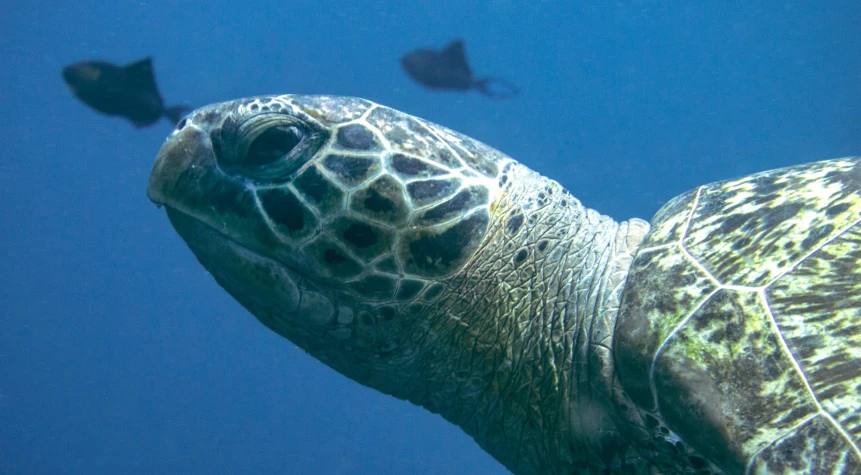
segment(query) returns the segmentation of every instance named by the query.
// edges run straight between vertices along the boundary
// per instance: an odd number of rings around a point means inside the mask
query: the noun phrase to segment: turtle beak
[[[165,206],[168,216],[175,228],[190,245],[203,225],[221,233],[245,247],[258,250],[267,250],[276,244],[271,230],[257,208],[255,196],[241,181],[224,174],[220,169],[207,126],[190,123],[173,133],[163,144],[151,171],[147,191],[148,196],[155,204]],[[191,220],[201,222],[194,225]]]
[[[202,170],[214,163],[214,155],[209,135],[194,125],[187,125],[181,129],[175,132],[165,141],[158,154],[150,175],[147,189],[147,193],[150,200],[159,205],[163,205],[174,208],[182,208],[181,202],[187,199],[186,195],[194,190],[184,186],[184,181],[188,181],[196,168]]]

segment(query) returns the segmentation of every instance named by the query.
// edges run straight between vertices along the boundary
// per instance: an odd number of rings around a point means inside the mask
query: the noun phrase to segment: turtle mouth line
[[[235,245],[240,245],[225,234],[217,230],[202,220],[188,213],[167,204],[154,201],[157,206],[165,208],[168,218],[172,225],[185,241],[195,241],[205,233],[209,232],[217,234],[222,238],[232,241]]]
[[[280,261],[245,245],[193,215],[166,205],[166,210],[171,223],[200,263],[215,281],[262,322],[280,333],[285,332],[294,325],[302,324],[303,319],[315,317],[314,309],[309,310],[303,306],[303,297],[308,287],[305,277]]]
[[[216,242],[222,247],[227,247],[260,261],[267,261],[276,265],[286,272],[294,275],[303,279],[308,279],[308,276],[283,261],[256,251],[252,247],[247,246],[202,220],[189,213],[168,204],[156,203],[159,207],[163,206],[173,227],[198,258],[202,261],[202,254]]]
[[[176,207],[166,204],[160,204],[166,211],[171,224],[182,238],[193,250],[205,241],[220,241],[230,246],[251,254],[260,259],[267,259],[273,261],[286,268],[290,268],[285,264],[253,250],[224,232],[219,230],[203,220],[195,216]]]

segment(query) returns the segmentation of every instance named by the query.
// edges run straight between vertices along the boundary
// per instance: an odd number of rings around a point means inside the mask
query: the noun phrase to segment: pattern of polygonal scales
[[[456,272],[476,250],[485,234],[491,218],[490,205],[498,189],[499,165],[507,160],[503,155],[456,133],[387,108],[356,99],[356,104],[318,104],[323,99],[294,96],[289,99],[258,99],[238,107],[235,115],[287,108],[297,116],[309,111],[325,111],[329,116],[318,118],[326,121],[330,136],[313,159],[301,165],[290,179],[264,180],[249,186],[274,234],[288,246],[290,261],[324,279],[330,279],[362,301],[410,301],[430,287],[429,283]]]
[[[779,473],[821,473],[826,468],[837,473],[861,473],[861,223],[861,158],[847,158],[776,170],[701,187],[671,201],[659,211],[628,275],[615,335],[617,374],[629,395],[641,409],[645,420],[654,420],[652,438],[671,442],[683,440],[728,472]]]

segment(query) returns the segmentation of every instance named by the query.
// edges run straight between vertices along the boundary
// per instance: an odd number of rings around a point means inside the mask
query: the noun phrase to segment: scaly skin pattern
[[[801,381],[814,395],[813,407],[793,425],[772,428],[757,418],[740,432],[710,416],[727,410],[715,394],[694,404],[699,377],[719,388],[734,376],[759,376],[761,392],[777,397],[765,401],[788,413],[803,396],[784,374],[752,373],[738,361],[766,367],[789,344],[793,330],[803,340],[807,332],[797,295],[805,284],[810,295],[839,291],[817,280],[832,262],[806,255],[814,279],[791,285],[782,295],[795,320],[766,336],[750,322],[749,344],[726,347],[715,336],[703,343],[682,339],[711,332],[726,338],[733,326],[707,313],[698,327],[693,315],[711,307],[759,311],[750,295],[720,300],[720,293],[748,284],[726,284],[732,278],[756,279],[755,272],[729,264],[718,232],[748,233],[736,216],[756,212],[764,191],[713,185],[673,201],[658,214],[644,251],[637,252],[650,227],[640,219],[618,223],[584,207],[554,181],[543,178],[492,148],[445,128],[360,99],[319,96],[268,96],[216,104],[193,112],[166,141],[153,168],[147,194],[166,208],[172,224],[214,279],[263,323],[339,372],[363,384],[427,408],[459,426],[515,474],[736,472],[745,468],[777,470],[822,466],[831,469],[853,461],[851,449],[829,459],[814,457],[824,447],[839,447],[819,420],[837,424],[853,415],[854,393],[837,394],[834,413],[817,390],[833,396],[833,385],[820,389],[807,374]],[[842,366],[828,360],[832,339],[825,338],[810,357],[810,368]],[[789,264],[760,274],[789,283]],[[842,258],[858,253],[851,240],[830,250]],[[723,366],[710,373],[691,366],[723,357]],[[827,215],[859,215],[852,200]],[[852,308],[826,328],[851,326]],[[724,190],[724,200],[705,201],[706,191]],[[813,187],[824,180],[809,173],[799,180]],[[813,213],[824,203],[798,196]],[[690,258],[692,270],[679,271],[676,261]],[[754,458],[746,450],[769,437]],[[838,240],[818,235],[821,249]],[[836,171],[836,162],[822,162],[823,172]],[[758,430],[763,433],[753,443],[743,437]],[[795,359],[793,368],[803,371],[807,360]],[[712,259],[724,271],[706,272]],[[758,295],[784,288],[770,283]],[[841,292],[858,281],[843,279]],[[728,454],[743,454],[741,467]],[[848,260],[838,268],[857,270]],[[761,228],[779,226],[766,218]],[[790,172],[772,172],[778,181]],[[795,457],[786,447],[801,447]],[[705,250],[691,257],[697,244]]]
[[[681,466],[688,459],[688,470],[707,469],[704,459],[687,452],[692,448],[727,473],[860,473],[861,395],[861,157],[832,160],[775,170],[701,187],[672,200],[659,211],[630,271],[616,329],[616,367],[625,391],[638,407],[639,437],[665,458],[675,453]]]
[[[284,96],[235,101],[198,110],[168,139],[154,167],[148,191],[151,199],[166,206],[172,223],[216,281],[265,324],[334,369],[363,384],[423,406],[461,427],[514,473],[572,473],[641,462],[618,431],[608,398],[594,398],[591,385],[608,372],[606,353],[596,365],[594,348],[606,349],[617,310],[621,287],[635,250],[649,226],[640,220],[620,224],[585,208],[556,183],[539,176],[500,153],[462,135],[399,112],[358,99]],[[278,135],[262,135],[270,128],[301,127],[305,143],[283,157],[260,152],[280,145]]]

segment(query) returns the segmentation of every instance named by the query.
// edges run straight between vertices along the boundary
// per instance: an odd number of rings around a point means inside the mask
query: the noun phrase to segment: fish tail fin
[[[519,87],[508,81],[499,78],[491,77],[484,78],[478,79],[474,82],[474,87],[481,93],[489,97],[499,99],[512,97],[518,95],[520,91]]]
[[[164,110],[163,115],[174,124],[180,123],[179,122],[183,116],[192,110],[190,107],[183,105],[176,105],[174,106],[165,107]]]

